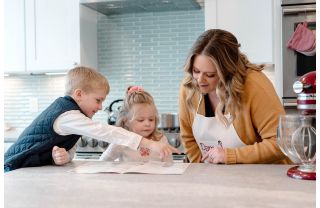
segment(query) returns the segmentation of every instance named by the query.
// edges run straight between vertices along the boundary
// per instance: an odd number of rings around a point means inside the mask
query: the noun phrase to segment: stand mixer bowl
[[[312,180],[316,180],[316,135],[315,122],[316,116],[312,115],[282,115],[280,117],[278,130],[277,135],[277,143],[281,150],[285,155],[291,159],[291,161],[298,165],[289,169],[287,175],[293,178],[298,179]]]

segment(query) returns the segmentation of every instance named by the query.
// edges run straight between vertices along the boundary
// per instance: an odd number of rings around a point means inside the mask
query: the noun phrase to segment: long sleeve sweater
[[[233,122],[234,127],[239,137],[246,145],[238,148],[224,148],[226,156],[225,164],[244,163],[280,163],[287,164],[291,162],[281,151],[276,142],[276,134],[280,115],[285,113],[285,112],[270,80],[266,77],[264,73],[252,70],[249,70],[244,85],[244,91],[242,98],[241,112],[235,119]],[[186,99],[188,90],[185,86],[181,85],[180,89],[179,110],[181,137],[182,143],[188,157],[191,162],[200,162],[201,158],[201,152],[197,144],[192,131],[192,126],[194,118],[194,111],[188,109]],[[201,95],[200,93],[196,93],[192,99],[193,108],[196,109]],[[205,116],[205,106],[204,102],[201,102],[198,113]]]

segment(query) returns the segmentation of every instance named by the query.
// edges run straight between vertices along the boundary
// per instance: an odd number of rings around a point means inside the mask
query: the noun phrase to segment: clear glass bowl
[[[277,142],[282,152],[291,159],[294,163],[299,165],[289,169],[287,174],[291,177],[299,179],[303,179],[314,180],[316,179],[316,130],[315,126],[316,116],[312,115],[302,116],[304,115],[280,115],[278,130],[277,135]]]

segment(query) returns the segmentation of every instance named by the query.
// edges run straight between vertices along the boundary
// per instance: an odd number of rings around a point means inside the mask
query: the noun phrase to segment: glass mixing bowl
[[[316,131],[315,124],[316,116],[312,115],[302,116],[304,115],[280,115],[278,130],[277,135],[277,142],[282,152],[292,160],[297,166],[293,167],[288,170],[287,175],[293,178],[299,179],[314,180],[316,179]]]

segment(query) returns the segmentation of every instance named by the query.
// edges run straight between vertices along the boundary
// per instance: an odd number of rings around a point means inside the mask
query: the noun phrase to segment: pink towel
[[[299,23],[290,40],[288,41],[287,46],[288,48],[299,51],[308,51],[314,47],[315,40],[315,36],[313,32],[307,27],[307,23],[305,21],[302,25],[302,23]]]
[[[302,51],[296,50],[298,52],[303,54],[307,56],[314,56],[316,53],[316,39],[313,45],[310,49],[306,51]],[[316,31],[314,30],[311,31],[313,32],[315,37],[316,37]]]
[[[316,53],[316,41],[313,46],[310,50],[306,51],[298,51],[298,50],[296,51],[307,56],[314,56]]]

